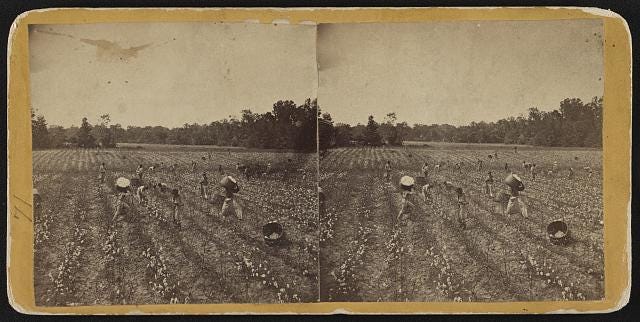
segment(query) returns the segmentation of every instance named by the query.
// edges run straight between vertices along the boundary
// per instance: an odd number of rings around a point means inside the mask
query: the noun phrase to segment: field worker
[[[196,172],[197,166],[197,164],[195,160],[193,160],[192,163],[192,171],[195,172]]]
[[[99,168],[99,175],[98,177],[101,183],[104,183],[106,175],[106,169],[105,164],[106,163],[102,162]]]
[[[521,179],[517,175],[511,174],[505,179],[505,183],[509,187],[510,191],[510,196],[506,210],[506,215],[509,216],[516,205],[519,207],[520,213],[524,216],[522,217],[528,218],[527,208],[521,197],[520,192],[524,190],[524,185]]]
[[[509,167],[508,163],[505,163],[504,168],[505,172],[508,172],[509,171]]]
[[[324,211],[326,198],[325,194],[323,190],[319,185],[318,187],[318,193],[319,207],[319,211],[322,213]]]
[[[384,178],[388,181],[390,180],[391,172],[391,164],[389,160],[388,159],[384,167]]]
[[[491,170],[490,172],[489,170],[487,178],[485,180],[485,194],[489,195],[492,199],[494,197],[493,193],[492,188],[494,181]]]
[[[463,229],[467,228],[466,227],[467,214],[466,211],[466,205],[468,204],[466,196],[464,193],[462,188],[458,187],[455,190],[457,198],[457,218],[458,222]]]
[[[505,207],[508,203],[511,196],[508,193],[501,191],[496,195],[495,194],[493,201],[497,203],[498,203],[499,209],[499,213],[503,215],[507,214],[506,213],[506,207]]]
[[[421,194],[422,198],[425,203],[431,204],[432,202],[433,185],[430,183],[424,184],[421,190]]]
[[[526,161],[523,160],[522,163],[522,168],[524,171],[527,167],[527,165]]]
[[[588,172],[588,177],[591,178],[592,176],[592,170],[589,166],[585,166],[583,169],[587,172]]]
[[[421,170],[422,170],[423,176],[424,174],[425,179],[428,178],[429,167],[427,162],[424,162],[424,163]]]
[[[223,174],[223,170],[222,165],[219,164],[218,169],[219,174]]]
[[[212,157],[212,154],[209,150],[209,152],[207,152],[208,158],[210,161]]]
[[[556,161],[554,161],[552,166],[552,170],[554,174],[557,173],[558,169],[558,162]]]
[[[156,168],[155,165],[153,165],[149,167],[148,170],[149,172],[153,172]]]
[[[199,183],[199,186],[200,196],[206,199],[208,199],[207,189],[208,185],[208,179],[206,173],[202,173],[202,178]]]
[[[250,174],[250,172],[249,167],[245,167],[243,171],[243,172],[245,179],[245,180],[249,180]]]
[[[37,189],[34,188],[32,189],[33,197],[34,208],[38,208],[42,205],[41,204],[42,199]]]
[[[498,159],[498,155],[497,151],[494,151],[494,156],[496,160]]]
[[[514,146],[514,153],[518,154],[516,153],[518,153],[517,148],[517,146]]]
[[[139,177],[140,181],[142,181],[144,170],[143,166],[144,165],[140,164],[137,169],[136,171],[136,175]]]
[[[146,193],[148,189],[148,187],[144,185],[142,185],[138,187],[136,191],[136,197],[140,205],[146,205],[147,201]]]
[[[164,173],[164,163],[165,162],[161,161],[159,166],[159,170],[163,171]]]
[[[235,193],[239,192],[239,187],[236,180],[230,176],[226,176],[221,180],[220,184],[225,190],[225,198],[222,207],[221,211],[221,215],[225,218],[229,218],[232,216],[238,217],[237,218],[242,220],[243,216],[242,207],[236,202]]]
[[[461,162],[457,163],[456,162],[455,168],[458,172],[462,172],[462,169]]]
[[[440,164],[436,164],[435,167],[436,172],[438,172],[439,174],[441,167],[441,165]]]
[[[571,179],[574,177],[574,171],[572,167],[569,167],[569,171],[568,178]]]
[[[532,180],[535,180],[537,172],[536,165],[535,163],[531,165],[530,171],[532,178]]]
[[[116,185],[117,198],[116,207],[112,220],[115,221],[124,208],[129,208],[129,204],[127,200],[128,198],[131,187],[130,184],[130,180],[126,178],[121,177],[116,180],[115,186]]]
[[[272,168],[272,164],[270,162],[268,163],[267,164],[265,174],[269,174],[270,173]]]
[[[412,201],[414,195],[413,192],[415,182],[413,178],[409,176],[403,176],[400,180],[400,185],[402,192],[401,208],[396,218],[398,221],[403,218],[408,219],[408,218],[415,207],[415,205]]]
[[[176,225],[180,225],[179,216],[179,209],[182,205],[182,199],[180,193],[180,188],[175,188],[170,192],[172,193],[171,197],[171,201],[172,201],[174,207],[173,220]]]
[[[168,191],[169,189],[168,185],[165,183],[159,182],[153,187],[155,187],[160,190],[161,193],[164,193]]]

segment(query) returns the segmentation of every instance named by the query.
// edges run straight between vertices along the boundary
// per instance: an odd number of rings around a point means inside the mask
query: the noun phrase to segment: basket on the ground
[[[425,185],[427,182],[426,177],[422,176],[417,176],[415,182],[416,184],[421,185]]]
[[[263,236],[266,243],[270,245],[275,245],[279,243],[283,238],[284,234],[284,230],[282,225],[275,221],[271,221],[264,225],[262,229],[263,231]]]
[[[569,232],[568,225],[564,221],[560,220],[555,220],[548,224],[547,229],[548,236],[551,242],[558,245],[565,244],[569,241]]]

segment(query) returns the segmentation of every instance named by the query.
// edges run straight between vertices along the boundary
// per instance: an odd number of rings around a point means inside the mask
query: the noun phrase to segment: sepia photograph
[[[318,24],[317,52],[318,65],[320,226],[320,301],[349,302],[473,302],[582,301],[601,300],[605,297],[602,187],[603,97],[603,23],[601,19],[530,21],[437,21],[417,23]]]
[[[317,137],[317,104],[316,27],[312,25],[195,22],[189,23],[121,23],[29,25],[28,31],[34,215],[34,282],[36,306],[63,306],[232,303],[282,303],[317,302],[319,285],[318,260]]]

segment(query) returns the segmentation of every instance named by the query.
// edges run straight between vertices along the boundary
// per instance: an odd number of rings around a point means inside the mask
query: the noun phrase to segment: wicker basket
[[[276,245],[280,243],[283,239],[285,233],[284,232],[283,226],[279,223],[275,221],[271,221],[264,225],[262,229],[263,233],[264,241],[269,245]]]
[[[568,243],[570,239],[569,236],[570,232],[569,231],[568,226],[564,221],[560,220],[556,220],[548,224],[547,229],[548,236],[551,242],[552,243],[558,245],[564,245]]]

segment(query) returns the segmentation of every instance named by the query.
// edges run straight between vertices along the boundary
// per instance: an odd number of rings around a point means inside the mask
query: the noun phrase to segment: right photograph
[[[604,111],[603,56],[603,22],[599,19],[547,21],[466,21],[462,22],[319,24],[317,30],[317,55],[319,76],[318,103],[320,242],[320,300],[339,302],[449,302],[577,301],[604,299],[603,209],[602,198],[602,119]]]

